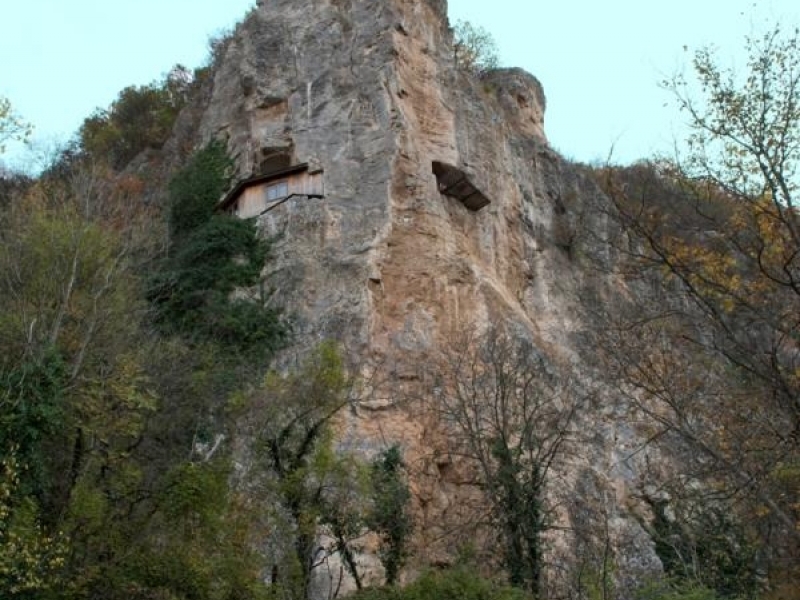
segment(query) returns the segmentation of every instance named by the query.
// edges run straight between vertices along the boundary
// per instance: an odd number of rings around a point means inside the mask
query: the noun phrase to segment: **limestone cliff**
[[[226,136],[243,178],[280,165],[312,162],[324,170],[324,199],[296,198],[261,216],[259,224],[265,235],[278,235],[269,279],[279,302],[295,317],[298,345],[307,347],[324,338],[340,339],[352,362],[366,373],[381,369],[392,390],[414,388],[418,358],[435,353],[463,326],[482,328],[495,321],[511,321],[523,327],[548,360],[572,368],[586,387],[589,383],[574,336],[581,331],[587,279],[595,277],[580,260],[576,230],[581,203],[599,194],[593,185],[549,147],[544,132],[545,99],[541,83],[521,69],[502,69],[479,78],[455,68],[445,0],[262,0],[236,31],[215,72],[212,92],[200,120],[200,138]],[[388,393],[364,399],[341,425],[341,443],[368,455],[391,441],[402,442],[412,471],[417,530],[415,565],[440,564],[453,560],[465,499],[473,494],[440,450],[441,434],[420,409]],[[615,550],[617,568],[628,576],[655,571],[660,567],[647,536],[625,509],[626,484],[634,477],[632,467],[620,459],[634,434],[615,419],[615,407],[582,415],[584,429],[591,434],[559,476],[552,494],[563,501],[580,498],[602,516]],[[465,176],[491,203],[475,212],[443,190],[432,168],[436,162]],[[570,558],[570,535],[552,539],[552,556]],[[566,529],[581,527],[579,512],[562,507],[559,524]],[[584,239],[581,252],[600,252]]]

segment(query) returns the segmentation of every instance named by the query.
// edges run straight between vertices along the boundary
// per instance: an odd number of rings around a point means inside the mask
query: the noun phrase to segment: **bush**
[[[693,583],[679,582],[675,580],[665,580],[645,586],[639,589],[636,594],[637,600],[716,600],[719,598],[714,591],[698,583]]]
[[[521,590],[498,584],[488,579],[483,578],[464,568],[460,568],[444,571],[432,571],[425,574],[414,582],[403,588],[388,587],[367,589],[352,596],[352,600],[530,600],[531,596]]]
[[[4,454],[12,447],[16,446],[16,456],[26,468],[20,479],[21,493],[34,495],[41,500],[48,485],[48,471],[51,466],[44,443],[58,434],[64,418],[64,391],[66,384],[66,368],[62,357],[54,350],[48,350],[41,358],[27,357],[14,366],[0,364],[0,453]]]

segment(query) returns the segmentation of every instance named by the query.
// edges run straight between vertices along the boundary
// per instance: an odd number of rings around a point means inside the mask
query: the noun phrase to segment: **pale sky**
[[[796,0],[674,0],[657,2],[641,0],[449,0],[450,20],[465,19],[486,28],[497,40],[502,66],[522,66],[542,81],[547,99],[545,130],[552,145],[566,157],[582,161],[604,160],[612,149],[617,162],[629,162],[659,153],[668,153],[681,132],[681,119],[668,94],[658,87],[659,80],[689,65],[692,49],[714,44],[724,62],[744,66],[742,48],[745,34],[761,31],[779,19],[788,26],[800,25],[800,8]],[[107,107],[124,86],[147,84],[163,75],[176,62],[195,68],[204,60],[209,36],[237,22],[253,4],[255,0],[4,0],[0,28],[0,94],[9,98],[19,114],[35,126],[34,140],[42,146],[67,139],[96,107]],[[7,164],[25,167],[25,152],[15,147],[3,158]]]

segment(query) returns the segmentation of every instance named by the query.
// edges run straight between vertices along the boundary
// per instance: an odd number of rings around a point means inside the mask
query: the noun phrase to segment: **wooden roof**
[[[243,191],[247,188],[301,172],[307,171],[309,167],[308,163],[301,163],[287,168],[274,171],[255,176],[239,181],[236,185],[218,204],[216,210],[224,210],[237,200]]]
[[[432,165],[433,172],[436,176],[440,192],[444,194],[455,198],[462,202],[467,208],[476,212],[491,202],[470,180],[466,174],[458,168],[439,161],[434,161]]]

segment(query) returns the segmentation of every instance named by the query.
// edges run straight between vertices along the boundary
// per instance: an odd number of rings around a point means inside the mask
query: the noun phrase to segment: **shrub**
[[[478,74],[497,68],[499,64],[497,45],[492,35],[483,27],[474,25],[466,21],[458,21],[453,29],[454,37],[453,47],[454,57],[457,68]]]
[[[352,600],[528,600],[532,597],[521,590],[496,583],[463,568],[442,571],[432,571],[425,574],[414,582],[403,588],[388,587],[367,589],[352,596]]]

